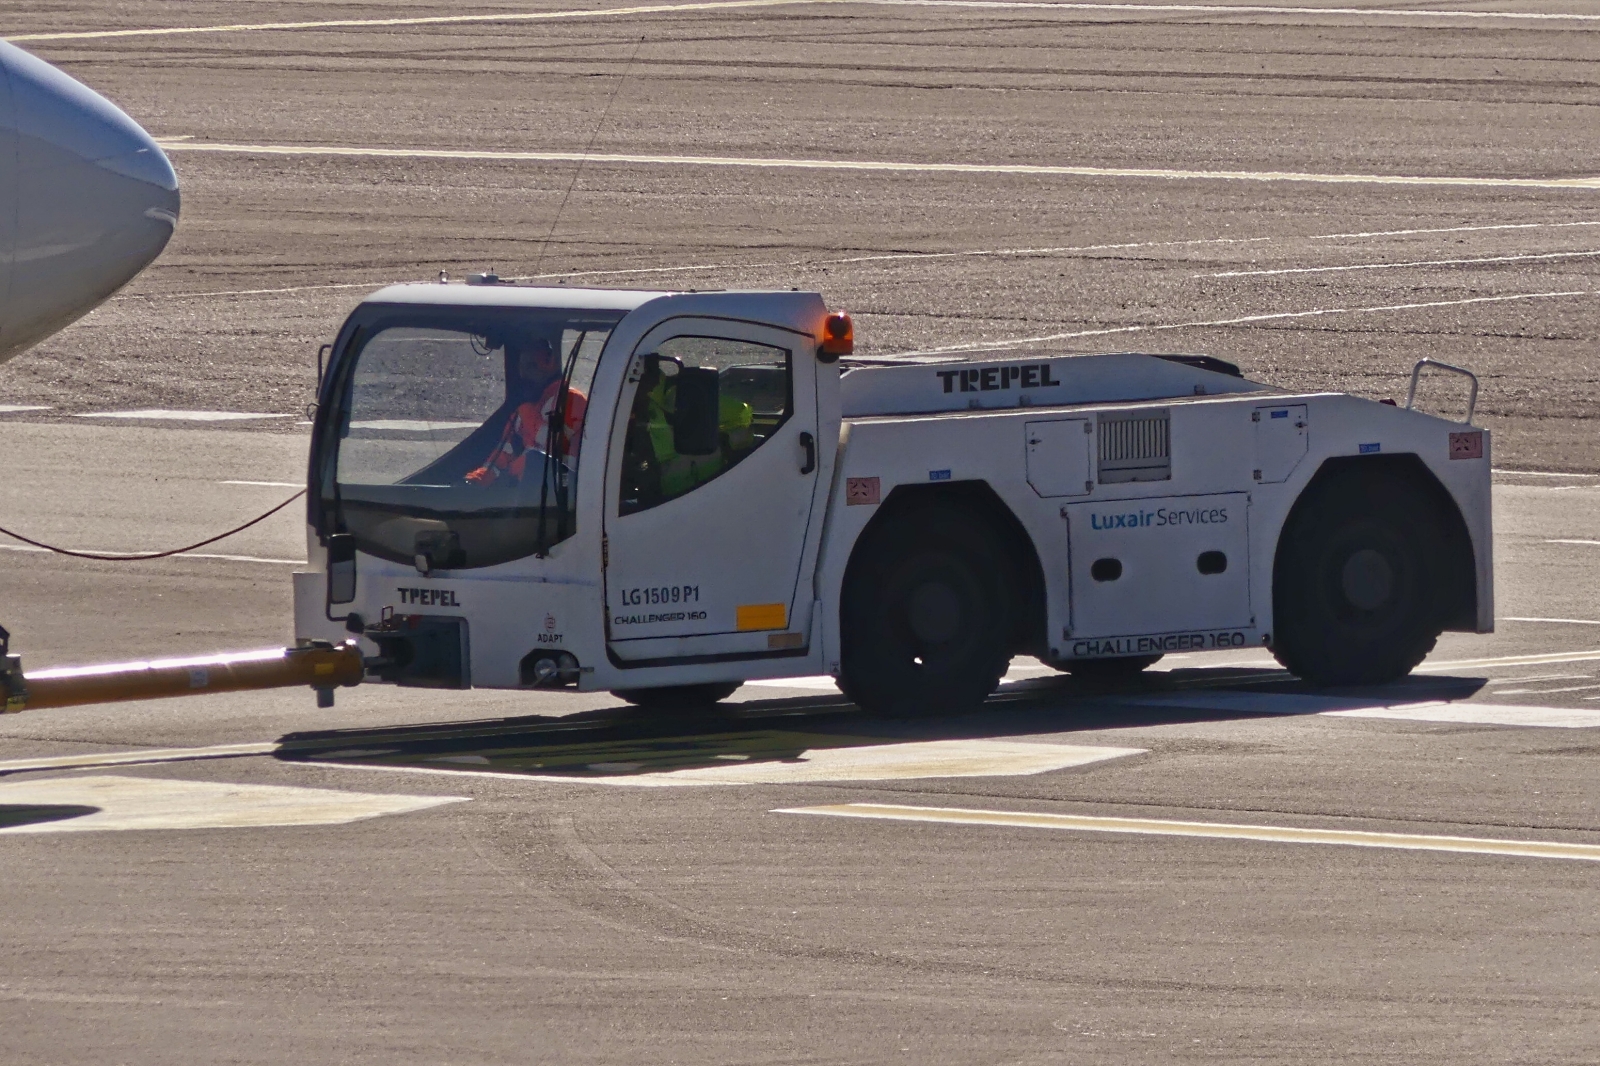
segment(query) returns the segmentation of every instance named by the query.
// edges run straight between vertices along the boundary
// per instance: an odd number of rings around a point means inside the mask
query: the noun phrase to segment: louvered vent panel
[[[1171,478],[1170,423],[1168,412],[1164,411],[1103,418],[1098,422],[1098,481],[1103,484],[1166,480]]]

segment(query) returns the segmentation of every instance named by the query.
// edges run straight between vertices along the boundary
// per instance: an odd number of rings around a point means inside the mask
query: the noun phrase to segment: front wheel
[[[1440,517],[1410,481],[1388,473],[1351,472],[1311,488],[1314,495],[1296,507],[1284,530],[1274,569],[1274,655],[1288,670],[1317,685],[1382,684],[1406,675],[1430,652],[1443,628],[1441,546],[1446,540]]]
[[[897,716],[958,713],[973,710],[995,689],[1009,662],[1014,595],[997,541],[985,523],[953,509],[931,508],[896,515],[871,531],[849,567],[841,604],[841,685],[847,696],[868,712]]]
[[[647,710],[668,711],[681,711],[707,708],[732,695],[740,686],[741,682],[725,682],[675,686],[614,690],[611,695]]]

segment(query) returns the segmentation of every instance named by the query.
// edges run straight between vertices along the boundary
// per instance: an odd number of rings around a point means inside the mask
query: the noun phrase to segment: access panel
[[[1092,489],[1092,423],[1089,419],[1077,418],[1030,422],[1025,424],[1027,444],[1027,471],[1029,483],[1040,497],[1083,496]]]
[[[1263,484],[1284,482],[1293,472],[1308,452],[1308,407],[1304,404],[1257,407],[1253,412],[1255,453],[1254,480]]]
[[[1243,492],[1075,504],[1063,509],[1069,521],[1072,611],[1070,638],[1077,643],[1089,638],[1243,629],[1254,625],[1249,578],[1249,495]],[[1077,648],[1072,654],[1092,654],[1096,651]]]

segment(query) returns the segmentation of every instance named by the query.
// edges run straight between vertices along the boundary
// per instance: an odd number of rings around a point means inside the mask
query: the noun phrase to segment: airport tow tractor
[[[308,568],[293,576],[297,644],[272,663],[330,699],[334,686],[362,680],[441,688],[608,690],[643,707],[682,707],[722,700],[746,680],[829,674],[861,708],[890,715],[974,709],[995,689],[1013,654],[1030,654],[1063,671],[1105,678],[1134,675],[1167,653],[1267,647],[1291,672],[1320,685],[1383,683],[1409,673],[1445,630],[1489,633],[1493,626],[1489,434],[1465,423],[1338,393],[1289,393],[1243,378],[1236,367],[1209,357],[1135,354],[1065,355],[1023,350],[875,359],[852,358],[853,324],[814,293],[621,291],[511,285],[485,274],[466,284],[395,285],[372,294],[355,309],[332,344],[314,420],[308,488]]]

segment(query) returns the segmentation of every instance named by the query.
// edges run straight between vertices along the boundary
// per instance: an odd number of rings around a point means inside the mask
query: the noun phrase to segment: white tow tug
[[[1071,673],[1133,674],[1167,653],[1267,648],[1291,671],[1317,684],[1383,683],[1410,672],[1444,630],[1490,632],[1493,618],[1488,433],[1464,423],[1337,393],[1284,393],[1209,357],[1000,351],[917,358],[852,359],[851,321],[806,292],[676,293],[483,284],[393,285],[362,301],[337,336],[320,390],[309,474],[309,569],[294,576],[296,635],[302,642],[360,640],[369,679],[414,686],[607,690],[649,707],[715,702],[746,680],[829,674],[866,710],[899,715],[974,708],[995,688],[1014,654],[1030,654]]]

